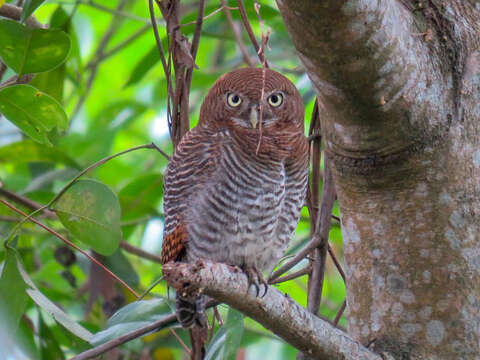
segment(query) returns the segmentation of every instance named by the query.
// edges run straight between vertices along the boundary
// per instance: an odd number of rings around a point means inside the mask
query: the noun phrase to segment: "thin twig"
[[[313,313],[317,315],[321,300],[325,270],[326,257],[328,248],[328,237],[331,221],[331,214],[336,195],[331,172],[329,168],[328,157],[325,157],[325,165],[322,200],[321,206],[317,216],[314,238],[318,237],[320,239],[319,244],[315,251],[311,281],[309,282],[308,297],[308,309]]]
[[[140,296],[137,300],[142,300],[145,296],[149,294],[152,289],[157,286],[160,282],[164,280],[163,276],[158,279],[154,281],[154,283],[147,288]]]
[[[334,252],[330,245],[328,245],[328,252],[338,271],[345,283],[346,280],[346,277],[343,269],[336,257]]]
[[[246,64],[252,67],[255,65],[251,58],[245,45],[243,42],[241,35],[238,28],[233,20],[230,10],[232,9],[227,6],[226,0],[221,0],[223,6],[222,7],[228,23],[232,31],[237,44],[240,51],[243,59]]]
[[[270,34],[270,29],[268,29],[265,33],[264,28],[264,22],[261,16],[260,11],[260,5],[257,0],[255,0],[254,3],[254,8],[257,15],[258,21],[260,25],[261,37],[262,40],[260,49],[256,51],[258,51],[258,55],[261,61],[264,68],[268,68],[269,67],[268,63],[266,59],[265,52],[268,45],[268,41]]]
[[[94,169],[112,159],[119,156],[136,150],[143,149],[154,149],[158,151],[168,159],[168,157],[157,145],[153,143],[137,146],[112,155],[100,160],[83,170],[78,174],[68,183],[64,186],[56,196],[45,205],[42,206],[34,211],[21,221],[15,227],[11,232],[9,236],[7,241],[13,238],[13,237],[24,222],[28,220],[39,212],[49,208],[54,202],[58,200],[63,193],[78,179],[85,174],[91,170]]]
[[[29,216],[25,213],[19,209],[18,209],[4,200],[0,198],[0,202],[12,210],[23,216],[25,218],[29,218],[29,220],[36,224],[57,237],[67,244],[75,249],[84,255],[100,267],[116,280],[137,298],[138,298],[138,294],[129,286],[121,279],[102,264],[96,259],[63,236],[54,230],[47,226],[43,224],[34,218]]]
[[[143,217],[126,221],[122,221],[121,224],[121,226],[127,226],[136,225],[145,222],[147,222],[153,218],[153,216],[147,216]]]
[[[13,20],[19,21],[21,16],[22,11],[23,9],[22,8],[8,3],[4,3],[0,8],[0,16],[12,19]],[[32,14],[30,17],[26,19],[25,23],[28,27],[37,28],[45,28],[45,25],[37,21],[35,17]]]
[[[89,62],[85,67],[85,69],[90,69],[94,66],[99,62],[104,60],[112,56],[132,43],[132,42],[145,33],[150,29],[151,25],[147,24],[139,29],[124,40],[110,50],[96,57]]]
[[[275,271],[271,274],[269,281],[273,281],[274,280],[289,270],[301,261],[315,248],[319,245],[320,239],[316,238],[311,239],[299,252]]]
[[[188,347],[179,336],[175,331],[174,329],[169,329],[170,331],[174,336],[180,344],[182,347],[187,353],[190,357],[192,354],[192,349],[191,351]]]
[[[237,0],[238,6],[242,20],[243,24],[252,43],[258,56],[259,56],[260,62],[262,63],[264,62],[264,58],[262,58],[260,51],[260,46],[258,43],[248,18],[243,0]]]
[[[203,21],[204,21],[210,18],[219,12],[226,9],[227,10],[238,10],[238,8],[236,7],[229,7],[225,4],[222,1],[222,6],[217,9],[213,11],[209,14],[204,16],[202,20]],[[182,28],[187,26],[194,25],[198,24],[198,20],[197,20],[182,24],[179,26],[182,27]]]
[[[95,59],[100,59],[103,55],[104,51],[110,40],[119,27],[124,18],[122,17],[113,16],[111,21],[98,46],[94,52],[95,56]],[[80,97],[70,117],[73,119],[80,110],[89,94],[96,76],[100,62],[100,60],[94,60],[90,68],[90,73],[85,85],[85,89],[83,93]],[[120,0],[120,1],[115,9],[117,11],[121,11],[125,6],[128,0]]]
[[[337,326],[340,319],[343,314],[344,311],[346,307],[346,299],[342,304],[342,305],[337,313],[333,323],[334,326]]]
[[[11,76],[10,78],[1,83],[0,84],[0,89],[4,88],[11,85],[18,84],[26,84],[30,82],[35,76],[35,74],[26,74],[19,77],[16,75]]]
[[[114,16],[128,18],[128,19],[144,23],[150,23],[150,19],[142,17],[126,12],[122,11],[118,11],[114,9],[101,5],[91,0],[75,0],[75,3],[67,1],[57,0],[50,0],[50,4],[51,3],[66,5],[78,5],[78,4],[91,7],[98,10],[114,15]]]
[[[160,58],[164,72],[167,85],[167,91],[168,95],[167,108],[169,128],[170,136],[171,134],[171,110],[170,103],[174,93],[172,83],[171,77],[170,68],[166,61],[165,52],[163,48],[158,29],[154,11],[153,0],[149,0],[149,8],[151,24],[153,29],[157,48],[159,52]]]
[[[162,319],[156,321],[151,324],[136,330],[130,332],[115,339],[109,341],[103,344],[81,353],[71,358],[70,360],[82,360],[91,359],[96,357],[125,343],[140,337],[153,331],[160,330],[175,323],[177,321],[175,313],[167,316]]]
[[[295,279],[297,278],[311,273],[312,267],[309,265],[298,271],[288,275],[268,281],[269,284],[276,284],[284,282]]]
[[[69,360],[85,360],[93,358],[98,356],[102,354],[125,343],[140,337],[153,331],[158,331],[174,324],[177,322],[176,314],[172,314],[167,316],[162,319],[158,320],[151,324],[136,330],[130,332],[115,339],[109,341],[103,344],[77,355]],[[218,305],[219,303],[217,301],[211,300],[206,304],[206,308],[210,308]]]
[[[9,222],[17,222],[21,220],[21,218],[8,216],[0,215],[0,221]]]
[[[141,145],[125,150],[102,159],[84,169],[72,179],[69,183],[65,185],[55,197],[49,202],[48,206],[49,206],[59,199],[64,192],[78,179],[88,172],[100,166],[114,158],[125,154],[134,151],[141,149],[154,149],[158,151],[168,159],[170,158],[160,149],[159,149],[157,145],[153,143]]]
[[[160,256],[150,253],[140,248],[134,246],[125,241],[121,241],[120,243],[120,247],[129,253],[133,254],[139,257],[150,260],[157,263],[162,264],[162,261]]]
[[[203,24],[205,7],[206,0],[200,0],[199,2],[197,15],[196,26],[194,33],[190,52],[194,63],[195,63],[196,56],[198,51],[201,32]],[[186,69],[185,82],[185,94],[187,97],[189,96],[194,67]],[[184,111],[188,112],[188,107]]]
[[[33,210],[37,210],[43,207],[42,206],[42,205],[30,199],[23,196],[10,191],[0,187],[0,195],[4,196],[6,198],[16,202],[17,203],[25,206]],[[55,213],[54,212],[47,209],[43,209],[43,213],[47,218],[56,219],[57,217]]]

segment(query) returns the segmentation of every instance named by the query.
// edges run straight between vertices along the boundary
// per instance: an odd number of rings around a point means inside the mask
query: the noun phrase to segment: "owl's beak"
[[[249,118],[250,122],[251,123],[253,128],[256,129],[258,123],[259,117],[259,111],[258,106],[252,106],[250,109],[250,114]]]

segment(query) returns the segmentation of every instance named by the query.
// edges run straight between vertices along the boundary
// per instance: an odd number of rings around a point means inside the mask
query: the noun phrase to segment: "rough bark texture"
[[[364,344],[371,343],[376,352],[389,352],[394,359],[479,359],[480,349],[480,54],[480,0],[428,0],[420,2],[411,0],[276,0],[293,41],[315,87],[323,107],[322,131],[333,166],[334,180],[340,204],[347,270],[348,330],[351,335]]]
[[[347,334],[312,314],[286,295],[270,286],[264,297],[257,297],[253,285],[249,290],[246,276],[239,269],[224,264],[200,261],[195,264],[179,263],[168,263],[163,266],[163,274],[169,285],[182,292],[196,291],[200,290],[206,294],[237,309],[266,327],[292,345],[318,360],[381,360],[381,357],[370,351],[356,341],[350,338]]]

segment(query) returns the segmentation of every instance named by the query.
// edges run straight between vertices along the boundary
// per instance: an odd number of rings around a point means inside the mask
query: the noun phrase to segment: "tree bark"
[[[364,344],[371,343],[376,352],[389,354],[396,359],[478,359],[480,352],[480,22],[480,1],[476,0],[304,0],[276,0],[294,44],[315,88],[322,106],[321,128],[332,167],[341,212],[347,276],[348,328],[350,335]]]

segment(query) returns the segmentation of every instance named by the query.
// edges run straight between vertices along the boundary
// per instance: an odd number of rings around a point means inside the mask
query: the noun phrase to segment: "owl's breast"
[[[188,249],[187,253],[190,258],[204,258],[235,265],[254,265],[261,269],[271,268],[280,258],[286,246],[289,236],[279,239],[276,232],[281,214],[285,197],[285,169],[283,163],[279,161],[260,162],[249,156],[237,151],[232,146],[226,146],[217,171],[213,175],[206,189],[191,201],[188,223],[189,229]]]

